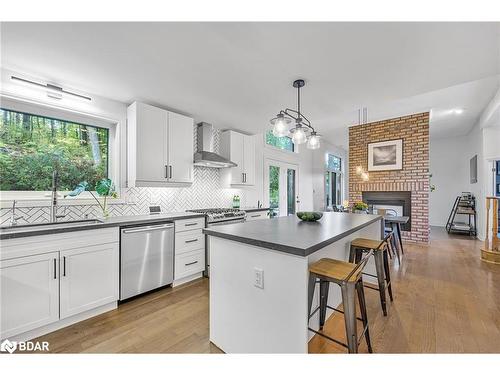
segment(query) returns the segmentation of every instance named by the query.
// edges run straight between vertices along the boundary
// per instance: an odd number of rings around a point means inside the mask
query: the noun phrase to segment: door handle
[[[65,278],[66,274],[66,258],[67,257],[63,256],[63,275]]]
[[[169,169],[170,180],[172,177],[172,167],[170,164]]]
[[[53,260],[53,268],[54,274],[53,272],[54,278],[55,279],[57,279],[57,263],[56,263],[57,261],[55,257]]]
[[[198,261],[192,261],[194,262],[186,263],[185,266],[187,266],[192,265],[198,263]]]

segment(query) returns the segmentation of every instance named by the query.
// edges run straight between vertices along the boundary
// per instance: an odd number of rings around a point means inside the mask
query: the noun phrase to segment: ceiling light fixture
[[[458,115],[463,113],[465,111],[461,108],[456,108],[452,110],[452,113],[457,114],[458,114]]]
[[[47,84],[40,83],[22,78],[15,76],[11,76],[12,81],[17,81],[29,84],[47,90],[47,95],[54,99],[62,99],[62,95],[69,95],[83,99],[88,100],[92,100],[91,98],[83,95],[72,92],[66,90],[61,87],[52,84],[46,83]]]
[[[302,144],[307,142],[307,148],[312,149],[316,149],[320,148],[320,137],[312,126],[310,122],[300,111],[300,88],[304,87],[305,81],[301,79],[293,81],[293,87],[297,89],[297,110],[293,110],[288,108],[280,111],[275,118],[271,119],[270,122],[273,126],[273,135],[280,137],[288,136],[290,134],[293,143],[297,145]],[[296,122],[293,128],[289,129],[289,125],[293,119]]]

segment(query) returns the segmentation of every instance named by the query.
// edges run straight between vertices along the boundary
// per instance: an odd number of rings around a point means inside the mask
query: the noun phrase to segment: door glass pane
[[[325,199],[325,208],[329,207],[331,204],[331,196],[330,177],[330,172],[326,171],[328,172],[325,172],[325,190],[326,194]]]
[[[296,210],[295,201],[296,192],[295,185],[295,172],[297,172],[293,169],[288,169],[287,172],[287,215],[294,215]]]
[[[337,205],[341,205],[342,203],[342,184],[341,179],[342,181],[342,176],[340,173],[336,173],[336,203]]]
[[[269,203],[270,207],[271,217],[279,216],[279,189],[280,167],[270,165],[269,168]]]
[[[336,190],[338,175],[335,173],[331,172],[331,192],[332,206],[334,206],[338,205]]]

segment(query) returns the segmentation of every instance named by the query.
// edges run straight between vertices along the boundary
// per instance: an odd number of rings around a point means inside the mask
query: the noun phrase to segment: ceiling
[[[218,127],[238,129],[250,133],[258,133],[269,127],[269,119],[284,107],[296,108],[296,92],[290,84],[294,79],[303,78],[307,81],[302,93],[302,109],[317,129],[332,143],[346,146],[347,125],[358,123],[358,107],[367,106],[369,121],[431,109],[431,137],[466,134],[499,87],[500,61],[500,23],[1,23],[1,59],[2,67],[34,75],[92,94],[106,97],[127,103],[140,100],[192,115],[196,120],[209,122]],[[451,113],[452,108],[464,108],[464,113],[459,115]]]

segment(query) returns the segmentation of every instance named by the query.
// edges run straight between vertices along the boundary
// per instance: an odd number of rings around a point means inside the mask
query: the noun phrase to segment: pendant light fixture
[[[293,110],[288,108],[280,111],[275,118],[271,119],[270,122],[273,126],[273,135],[279,137],[290,136],[294,145],[302,144],[307,142],[307,148],[312,149],[318,149],[320,146],[320,137],[312,126],[309,120],[301,113],[300,102],[300,89],[305,86],[305,81],[301,79],[293,81],[293,87],[297,89],[297,110]],[[295,121],[295,125],[289,130],[289,125],[293,119]]]

